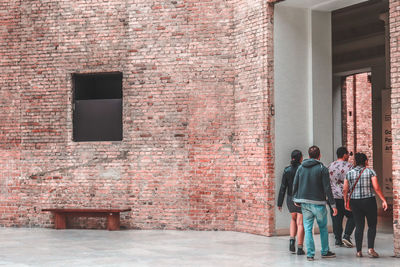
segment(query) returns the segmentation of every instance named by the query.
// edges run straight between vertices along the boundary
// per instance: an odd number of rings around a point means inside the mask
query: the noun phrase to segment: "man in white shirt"
[[[349,157],[349,153],[346,147],[339,147],[337,150],[337,160],[333,162],[328,166],[331,184],[332,192],[335,200],[338,213],[336,216],[332,216],[333,230],[335,237],[335,246],[345,246],[350,248],[353,247],[353,244],[350,237],[355,227],[353,216],[351,212],[345,209],[344,205],[343,192],[343,186],[346,175],[354,166],[348,162]],[[343,228],[343,220],[346,215],[347,219],[346,225],[343,237],[342,238]],[[331,212],[332,215],[332,209]]]

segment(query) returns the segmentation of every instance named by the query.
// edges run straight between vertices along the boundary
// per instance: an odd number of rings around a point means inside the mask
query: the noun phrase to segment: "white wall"
[[[308,157],[307,151],[308,147],[314,144],[321,148],[323,162],[328,163],[333,159],[332,108],[332,89],[331,48],[331,36],[330,13],[326,12],[317,12],[301,8],[295,8],[277,5],[275,9],[274,34],[275,85],[275,155],[276,193],[279,192],[282,174],[284,167],[289,165],[291,151],[298,148],[303,152],[304,158]],[[276,211],[276,225],[278,233],[287,233],[290,221],[285,201],[283,212]]]
[[[321,151],[321,161],[328,165],[333,159],[333,135],[332,88],[332,44],[331,37],[332,33],[331,26],[331,13],[329,12],[311,11],[311,22],[312,42],[311,46],[312,52],[312,63],[311,72],[313,103],[313,144],[317,145]]]

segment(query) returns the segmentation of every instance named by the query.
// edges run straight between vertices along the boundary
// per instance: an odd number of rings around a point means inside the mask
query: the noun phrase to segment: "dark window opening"
[[[72,75],[74,95],[73,103],[74,108],[73,117],[73,140],[78,142],[81,141],[122,141],[122,73],[116,72],[114,73],[75,74]]]

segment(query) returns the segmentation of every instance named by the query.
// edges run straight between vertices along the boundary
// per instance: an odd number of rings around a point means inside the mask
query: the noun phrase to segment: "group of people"
[[[378,254],[374,249],[377,221],[377,211],[376,194],[382,201],[382,208],[387,211],[387,203],[380,188],[375,171],[368,167],[368,157],[363,153],[356,153],[354,167],[349,161],[349,151],[344,147],[337,148],[337,160],[333,162],[327,167],[320,161],[321,155],[320,150],[317,146],[313,146],[308,149],[309,159],[304,160],[301,151],[295,149],[291,154],[291,164],[284,171],[278,198],[278,207],[281,211],[285,195],[287,195],[287,206],[291,216],[289,250],[298,255],[305,255],[303,245],[304,239],[307,253],[307,260],[314,261],[315,249],[313,235],[313,224],[316,219],[320,231],[321,247],[321,258],[332,258],[337,256],[330,250],[328,236],[326,203],[329,204],[336,246],[344,246],[350,248],[354,246],[351,240],[351,234],[355,228],[356,257],[363,257],[362,250],[362,244],[366,217],[368,225],[368,257],[379,258]],[[348,217],[343,234],[343,217]],[[296,236],[298,244],[296,253],[295,240]]]

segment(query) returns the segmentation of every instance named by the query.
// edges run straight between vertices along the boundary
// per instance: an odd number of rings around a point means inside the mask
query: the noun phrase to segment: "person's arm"
[[[376,176],[373,176],[371,179],[372,185],[376,193],[382,201],[382,208],[386,211],[388,207],[386,200],[383,194],[379,185],[379,184],[378,180]]]
[[[297,169],[293,183],[292,190],[292,195],[294,199],[295,197],[296,199],[298,190],[299,184],[299,174],[301,167],[300,165],[298,169]],[[298,203],[294,202],[294,205],[298,207],[300,207],[300,203],[299,205]]]
[[[349,192],[349,183],[347,179],[347,177],[344,181],[343,191],[344,205],[346,207],[347,201],[347,199],[348,201],[347,196]]]
[[[293,183],[292,190],[292,194],[293,198],[296,198],[299,184],[299,172],[301,168],[301,167],[300,165],[298,169],[297,169]]]
[[[325,194],[326,195],[328,199],[328,203],[329,203],[333,211],[333,214],[331,215],[336,216],[337,214],[336,203],[332,192],[330,180],[329,171],[326,167],[323,167],[322,174],[322,181]]]
[[[336,203],[334,199],[331,187],[330,179],[328,170],[325,166],[322,171],[322,179],[324,191],[326,196],[327,196],[329,204],[333,207],[331,208],[336,208]]]
[[[282,176],[282,179],[280,188],[278,197],[278,201],[277,205],[279,210],[281,211],[285,195],[288,185],[287,175],[287,171],[285,170]]]

